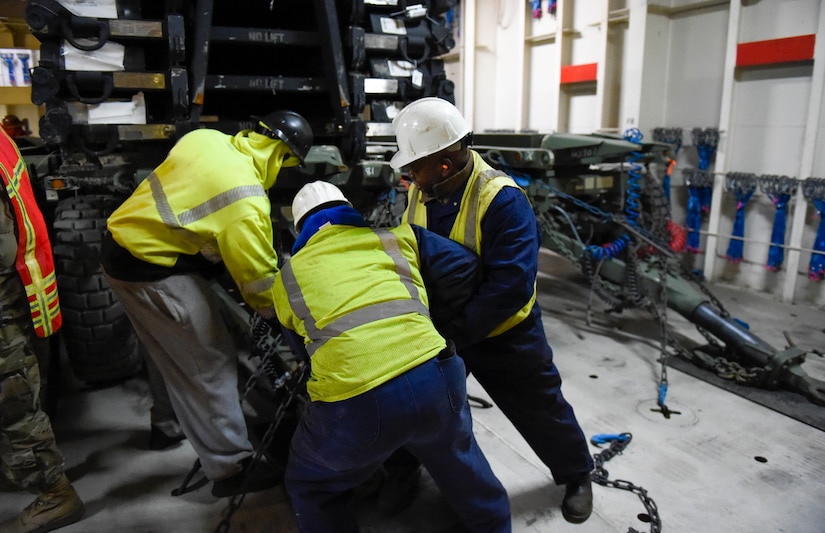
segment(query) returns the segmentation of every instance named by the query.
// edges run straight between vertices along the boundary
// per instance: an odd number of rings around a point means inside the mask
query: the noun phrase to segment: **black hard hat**
[[[295,154],[303,164],[309,150],[313,143],[313,133],[310,125],[304,117],[294,111],[279,110],[262,117],[252,117],[257,121],[254,131],[271,138],[283,141]]]

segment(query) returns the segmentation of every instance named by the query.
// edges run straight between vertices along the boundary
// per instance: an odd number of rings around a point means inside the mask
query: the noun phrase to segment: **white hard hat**
[[[457,108],[446,100],[436,97],[425,97],[412,102],[402,109],[393,120],[393,126],[399,151],[392,158],[390,163],[393,168],[399,169],[417,160],[445,149],[466,137],[470,132],[470,128]]]
[[[302,220],[311,212],[317,210],[317,208],[330,204],[335,204],[344,203],[351,206],[351,204],[338,187],[328,182],[322,181],[314,181],[306,184],[298,191],[293,200],[292,207],[292,212],[295,228],[299,231]]]

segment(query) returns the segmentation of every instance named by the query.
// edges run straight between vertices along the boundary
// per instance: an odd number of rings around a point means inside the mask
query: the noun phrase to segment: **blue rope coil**
[[[638,162],[642,159],[643,155],[640,151],[633,151],[629,160],[630,166],[628,182],[628,186],[625,211],[628,221],[631,225],[636,226],[640,211],[641,201],[641,174],[642,166]],[[624,135],[624,139],[630,142],[637,143],[642,143],[643,135],[638,128],[627,129]]]
[[[586,249],[596,261],[611,259],[619,255],[627,246],[630,241],[630,237],[626,234],[622,234],[616,240],[604,244],[600,246],[592,245]]]
[[[628,188],[625,204],[625,211],[628,221],[631,225],[636,226],[640,210],[641,186],[641,166],[638,162],[644,157],[640,151],[634,151],[629,161],[631,166],[629,171]],[[615,240],[599,246],[589,246],[587,249],[594,259],[600,261],[604,259],[611,259],[617,256],[626,248],[630,241],[630,237],[624,232]],[[639,128],[630,128],[625,133],[623,138],[629,142],[641,143],[643,136]]]
[[[643,157],[640,152],[633,152],[629,161],[631,166],[629,173],[625,212],[628,221],[631,225],[636,226],[640,211],[641,203],[641,165],[637,163]]]

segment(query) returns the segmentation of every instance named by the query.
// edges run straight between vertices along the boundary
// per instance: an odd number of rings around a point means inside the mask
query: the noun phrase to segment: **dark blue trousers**
[[[506,533],[511,531],[509,500],[504,488],[495,476],[472,433],[472,420],[466,398],[466,369],[460,357],[452,356],[444,360],[433,359],[374,389],[350,399],[338,402],[312,402],[303,415],[292,440],[285,481],[299,527],[303,533],[349,533],[359,531],[356,519],[349,507],[352,490],[366,481],[393,452],[403,447],[421,461],[464,524],[472,532]]]
[[[462,349],[460,354],[468,369],[495,403],[512,423],[551,472],[556,483],[560,485],[576,480],[593,469],[594,465],[585,437],[571,406],[561,392],[561,378],[553,362],[553,352],[547,341],[542,322],[540,309],[536,306],[524,321],[502,335],[486,339],[466,349]]]

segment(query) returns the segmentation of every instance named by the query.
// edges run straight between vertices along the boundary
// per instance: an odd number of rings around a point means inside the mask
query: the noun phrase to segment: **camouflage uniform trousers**
[[[42,409],[40,403],[40,372],[36,356],[30,344],[32,329],[23,286],[16,272],[10,273],[0,273],[0,470],[10,481],[31,492],[36,493],[58,481],[64,471],[64,458],[57,446],[49,417]]]

